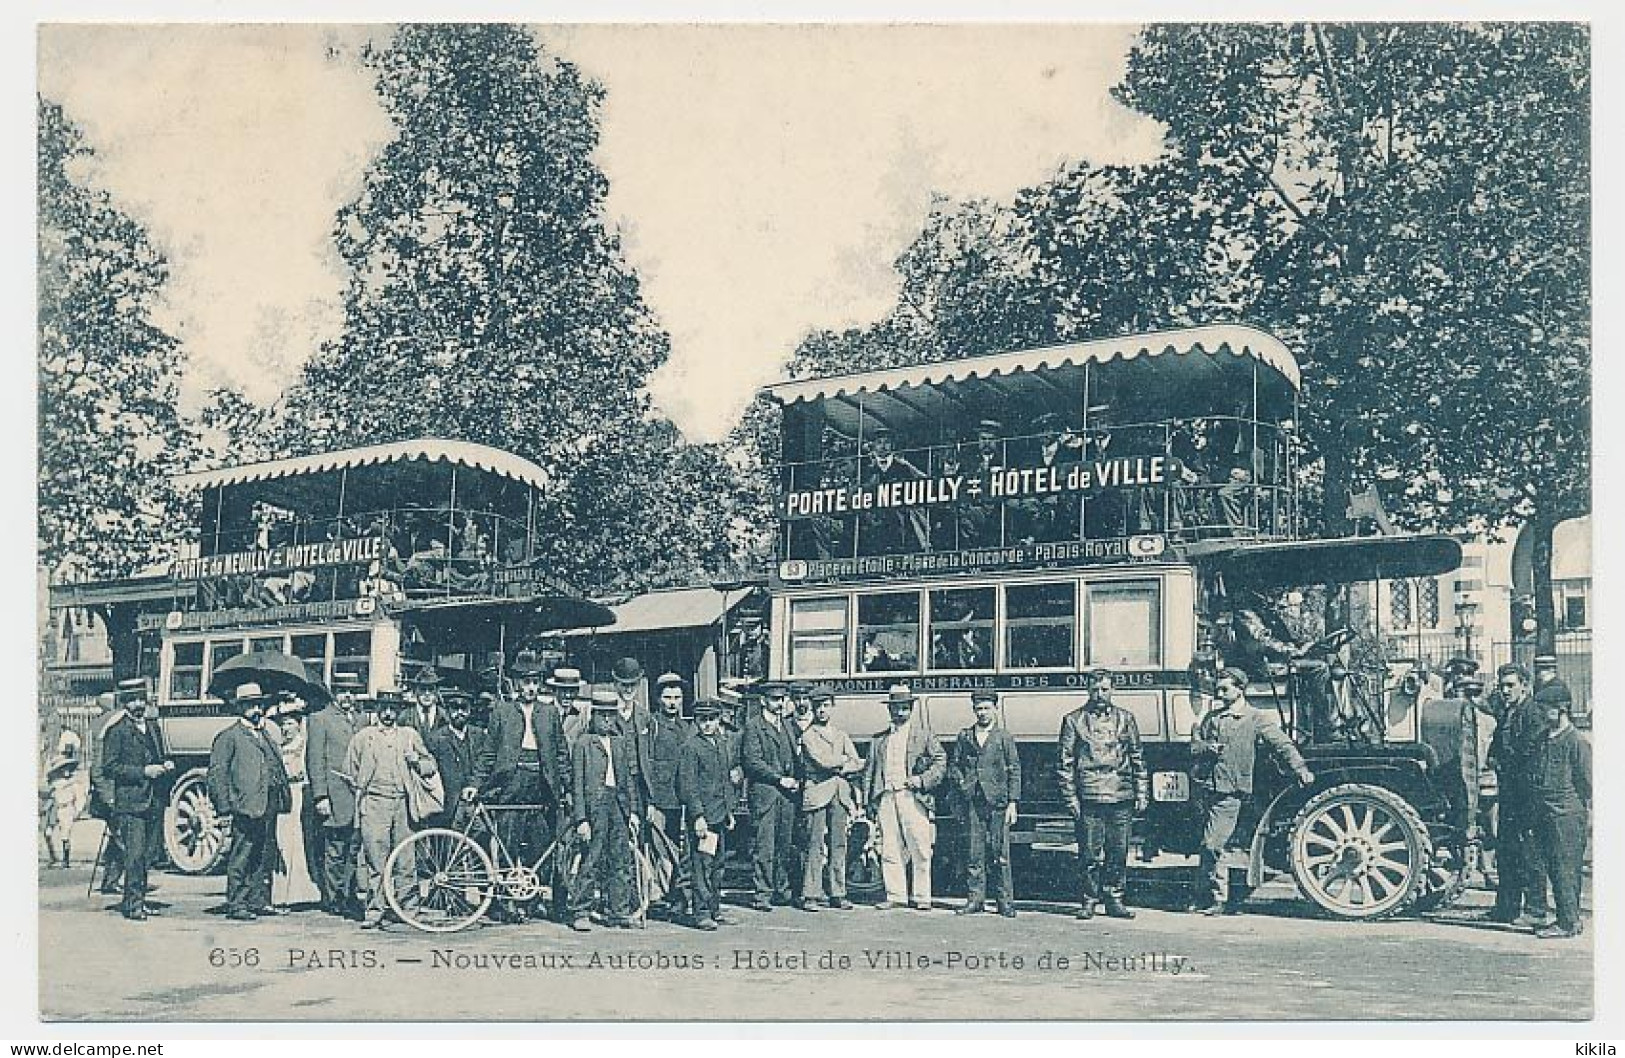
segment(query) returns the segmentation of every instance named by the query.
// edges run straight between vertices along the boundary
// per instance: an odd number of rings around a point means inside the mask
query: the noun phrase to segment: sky
[[[800,338],[815,329],[860,325],[884,315],[897,293],[891,263],[922,227],[934,195],[1007,197],[1073,161],[1132,164],[1150,160],[1161,149],[1162,129],[1109,98],[1135,31],[1127,26],[662,26],[538,26],[543,45],[577,63],[607,89],[597,161],[610,181],[607,220],[618,228],[652,309],[672,337],[672,357],[649,383],[654,402],[695,442],[721,438],[760,385],[776,380]],[[39,87],[80,125],[97,156],[84,173],[146,225],[173,269],[160,320],[189,354],[183,399],[194,403],[212,386],[230,383],[261,402],[273,401],[309,356],[341,327],[345,276],[330,237],[335,211],[357,193],[367,162],[393,134],[356,55],[376,26],[43,26],[39,38]]]

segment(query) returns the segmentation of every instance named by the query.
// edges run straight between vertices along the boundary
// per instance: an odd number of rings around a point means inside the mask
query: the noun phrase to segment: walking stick
[[[103,859],[108,844],[111,822],[105,822],[103,831],[96,856],[93,862],[87,887],[87,899],[95,894],[97,870],[104,868]]]

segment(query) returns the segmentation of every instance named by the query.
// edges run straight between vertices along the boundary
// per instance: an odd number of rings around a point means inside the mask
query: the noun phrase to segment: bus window
[[[333,670],[350,672],[358,675],[364,685],[370,685],[371,632],[363,631],[334,633]]]
[[[1074,665],[1077,613],[1075,584],[1070,582],[1012,586],[1006,587],[1006,665],[1012,669],[1070,668]]]
[[[209,651],[210,657],[209,677],[212,682],[212,674],[225,662],[231,658],[244,653],[244,648],[242,640],[233,638],[228,640],[211,642]]]
[[[920,599],[916,592],[857,595],[857,616],[859,649],[858,672],[906,672],[919,670]]]
[[[174,643],[168,699],[174,701],[194,701],[202,698],[202,681],[204,646],[203,642]]]
[[[250,639],[250,651],[269,651],[280,652],[284,651],[284,641],[281,635],[257,637]]]
[[[305,661],[311,677],[325,683],[329,679],[325,669],[327,646],[327,633],[313,633],[291,635],[291,654]]]
[[[846,669],[847,606],[845,596],[791,600],[790,607],[789,673],[793,676],[826,676],[843,674]]]
[[[993,668],[993,643],[995,590],[984,588],[934,590],[929,593],[929,621],[932,669],[945,671],[988,670]]]
[[[1087,659],[1089,665],[1124,666],[1146,666],[1161,663],[1160,583],[1153,580],[1090,585],[1087,589],[1088,597],[1087,625],[1088,633]]]

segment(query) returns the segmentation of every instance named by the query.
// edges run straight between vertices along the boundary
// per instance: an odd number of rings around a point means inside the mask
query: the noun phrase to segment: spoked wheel
[[[1402,798],[1387,789],[1361,784],[1343,784],[1326,790],[1309,799],[1294,821],[1290,843],[1292,875],[1305,896],[1327,913],[1345,919],[1376,919],[1399,911],[1416,898],[1430,865],[1431,847],[1426,828],[1413,808]]]
[[[433,827],[413,834],[393,849],[384,868],[385,896],[390,906],[403,921],[417,929],[433,933],[453,932],[466,928],[480,919],[492,902],[497,886],[497,875],[489,856],[477,843],[461,832]],[[398,890],[395,880],[398,868],[407,882],[405,891]]]
[[[177,870],[187,875],[204,875],[219,866],[229,839],[231,827],[230,818],[217,812],[208,794],[205,769],[199,768],[189,772],[174,784],[164,817],[163,838],[167,854]]]

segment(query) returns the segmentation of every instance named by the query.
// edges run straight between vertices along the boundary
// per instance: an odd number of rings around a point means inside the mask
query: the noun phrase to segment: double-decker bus
[[[779,530],[771,577],[771,677],[830,684],[837,692],[836,722],[860,738],[886,728],[886,687],[908,682],[931,729],[945,742],[972,719],[970,691],[994,687],[1023,761],[1023,794],[1014,835],[1018,874],[1031,859],[1023,850],[1072,842],[1071,822],[1056,783],[1056,744],[1062,716],[1084,702],[1086,673],[1103,666],[1116,674],[1114,702],[1136,716],[1152,781],[1152,802],[1136,833],[1143,854],[1195,852],[1201,831],[1190,780],[1189,739],[1202,711],[1203,674],[1238,661],[1253,672],[1252,703],[1277,711],[1318,776],[1308,790],[1264,771],[1249,862],[1256,882],[1267,868],[1291,869],[1304,895],[1335,916],[1373,918],[1443,894],[1460,874],[1467,832],[1464,784],[1453,756],[1457,733],[1416,698],[1385,694],[1386,666],[1360,628],[1374,580],[1446,573],[1461,562],[1458,542],[1439,535],[1300,540],[1296,433],[1299,372],[1294,356],[1276,337],[1246,326],[1206,326],[776,384],[762,392],[782,409],[782,462],[777,466]],[[947,849],[959,824],[949,798],[938,820]]]
[[[467,442],[423,439],[224,468],[181,477],[180,484],[202,489],[197,553],[172,563],[169,607],[142,614],[137,629],[143,669],[156,683],[165,748],[180,766],[169,799],[165,830],[166,849],[178,869],[197,874],[213,868],[222,852],[225,825],[212,810],[204,781],[212,738],[231,719],[220,699],[208,693],[215,669],[245,651],[277,651],[303,660],[311,680],[325,684],[340,670],[359,676],[370,693],[397,687],[422,668],[469,689],[497,686],[505,658],[553,630],[611,625],[615,616],[546,570],[539,499],[550,482],[543,468],[504,451]]]

